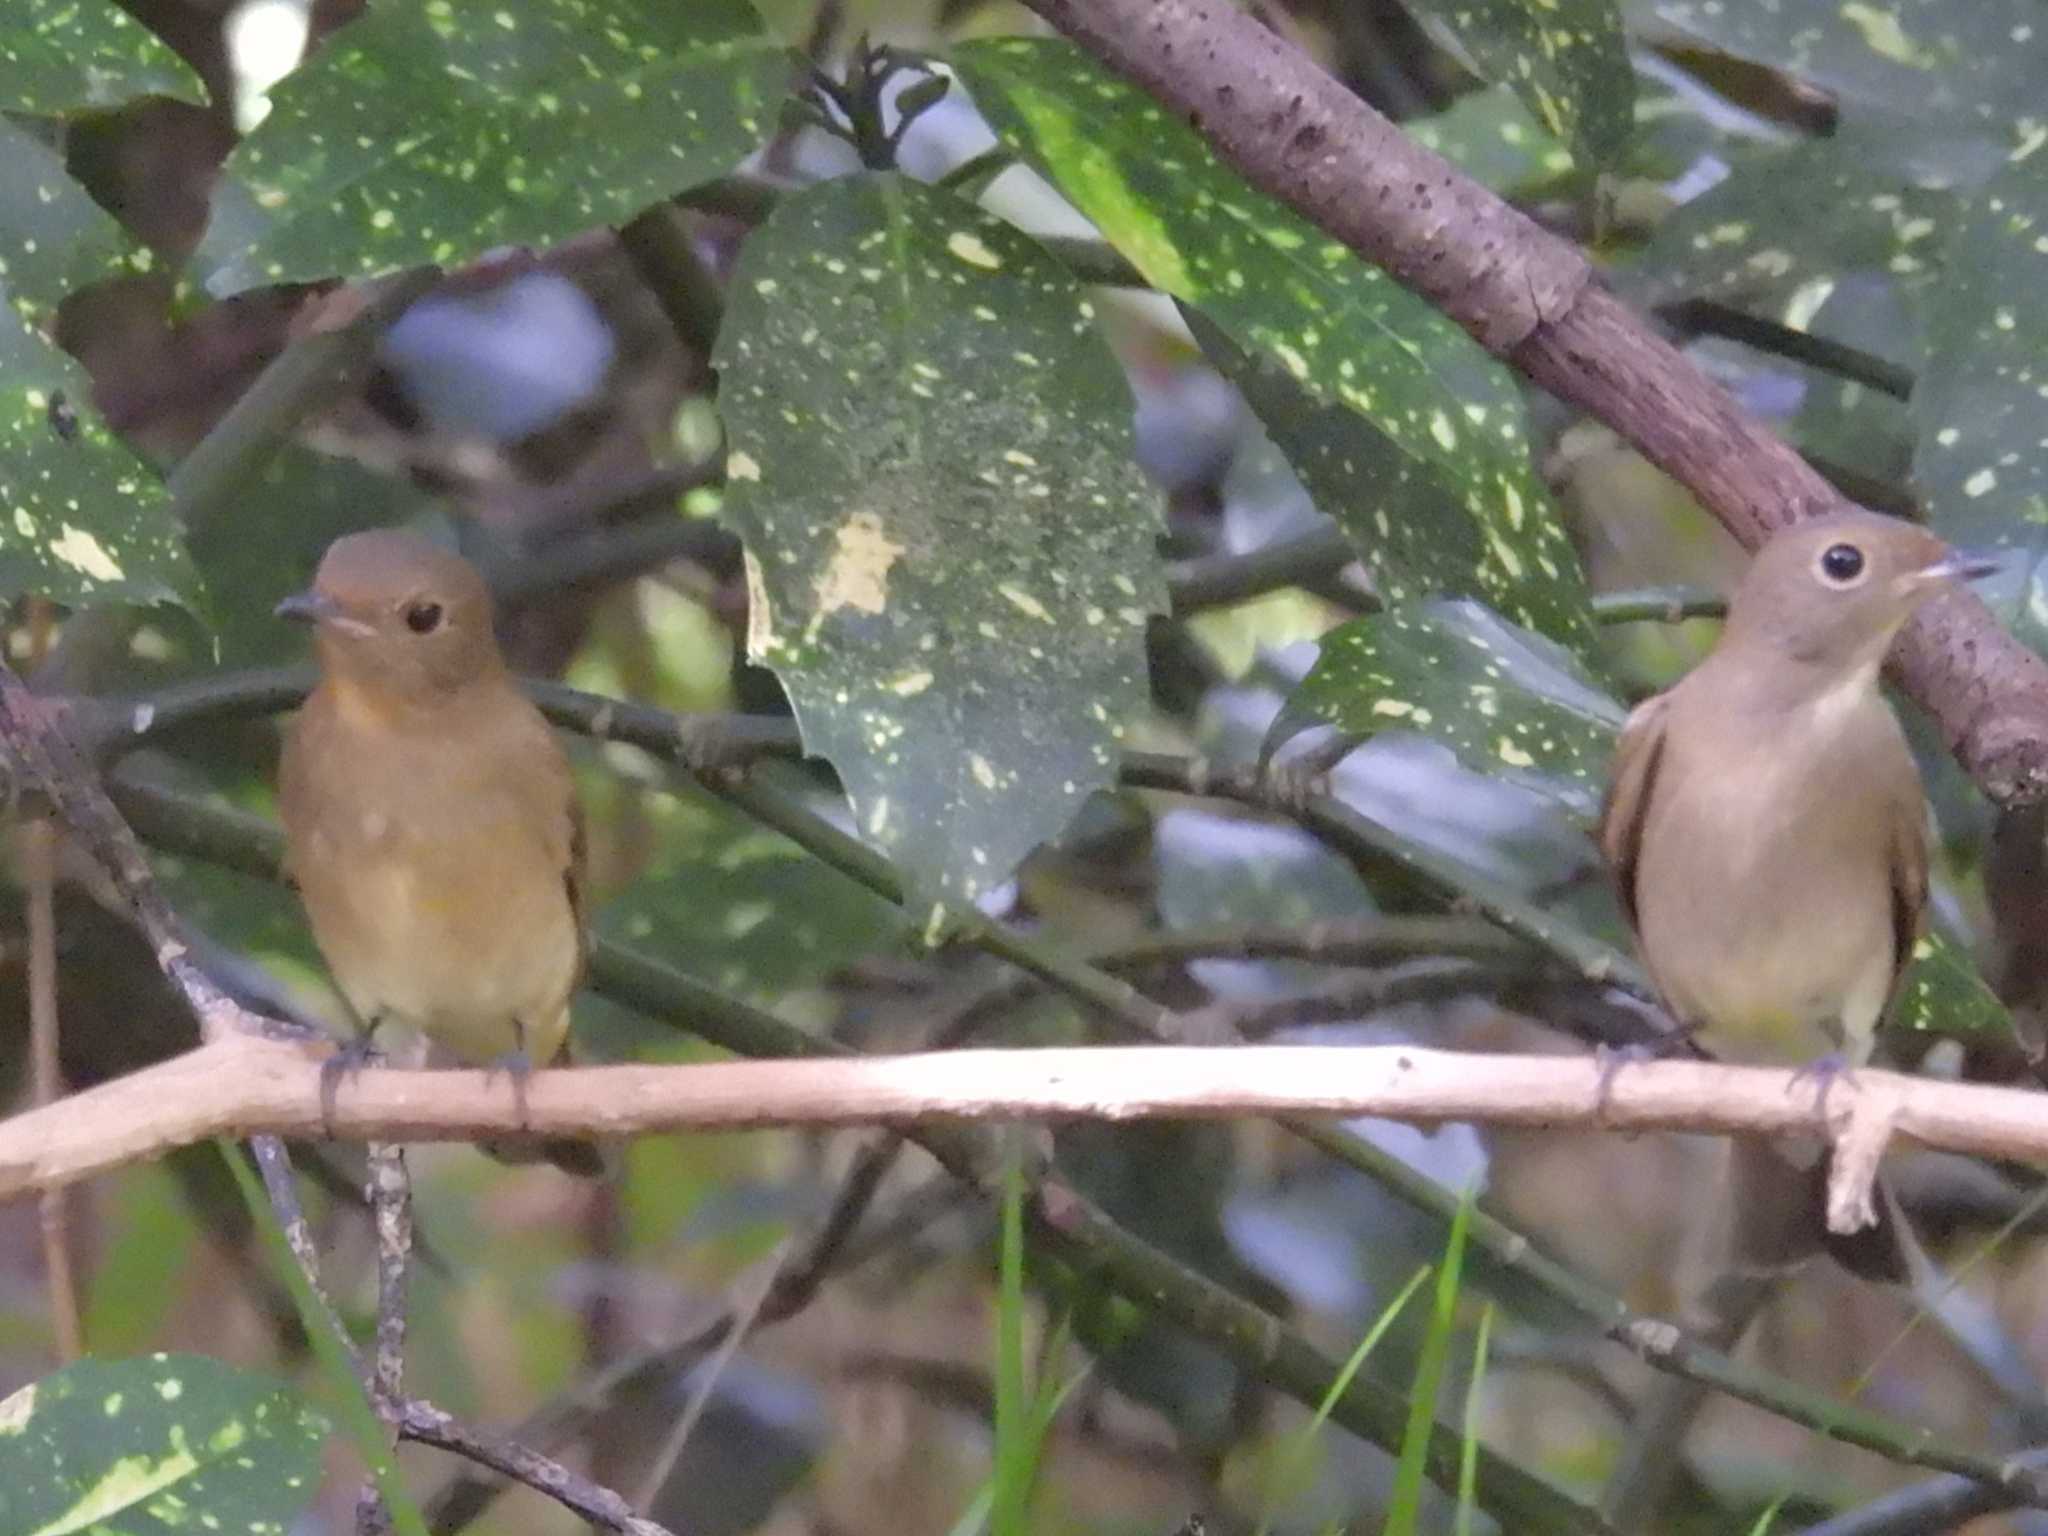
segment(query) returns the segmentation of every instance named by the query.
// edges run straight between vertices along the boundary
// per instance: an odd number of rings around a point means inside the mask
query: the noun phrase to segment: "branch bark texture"
[[[1778,527],[1847,505],[1818,473],[1598,283],[1579,248],[1547,232],[1381,117],[1311,59],[1229,0],[1026,0],[1031,9],[1190,122],[1251,184],[1283,202],[1438,306],[1492,352],[1549,392],[1602,420],[1683,485],[1745,545],[1754,548]],[[1892,651],[1892,675],[1936,720],[1952,753],[1994,802],[2017,805],[2048,795],[2048,665],[2008,634],[1977,598],[1959,591],[1929,601]]]

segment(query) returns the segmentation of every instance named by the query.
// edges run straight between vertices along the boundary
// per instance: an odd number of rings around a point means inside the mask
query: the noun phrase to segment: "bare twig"
[[[777,1266],[749,1321],[742,1320],[751,1303],[737,1301],[682,1336],[636,1352],[609,1365],[524,1420],[514,1432],[517,1439],[549,1448],[581,1435],[618,1396],[654,1378],[680,1373],[738,1336],[742,1328],[761,1328],[788,1320],[810,1306],[829,1274],[867,1259],[883,1248],[874,1239],[852,1240],[903,1143],[898,1135],[886,1134],[870,1139],[856,1156],[828,1210],[801,1249]],[[435,1499],[429,1522],[436,1531],[457,1531],[475,1521],[499,1486],[470,1475],[454,1482]],[[902,1236],[892,1225],[888,1239]]]
[[[41,818],[23,828],[23,852],[28,900],[28,968],[32,1102],[39,1107],[51,1106],[62,1096],[54,903],[56,829]],[[39,1198],[39,1214],[46,1288],[59,1363],[74,1361],[83,1351],[82,1328],[69,1238],[68,1199],[64,1190],[49,1190]]]
[[[373,1215],[377,1250],[378,1300],[375,1348],[371,1371],[371,1404],[396,1441],[405,1397],[404,1368],[407,1286],[413,1231],[410,1185],[403,1148],[394,1144],[373,1142],[368,1149],[366,1196]],[[358,1536],[380,1536],[390,1529],[390,1520],[373,1481],[367,1479],[358,1495],[357,1522]]]
[[[296,1034],[291,1026],[248,1013],[232,1000],[192,959],[182,924],[156,886],[141,848],[97,781],[94,772],[45,701],[33,694],[11,668],[0,662],[0,736],[19,777],[25,776],[40,790],[83,847],[105,871],[132,910],[166,975],[181,991],[208,1039],[239,1028]]]
[[[464,1425],[445,1412],[425,1402],[414,1399],[404,1404],[399,1416],[400,1435],[404,1439],[444,1449],[499,1472],[545,1494],[602,1529],[625,1536],[673,1536],[666,1527],[637,1515],[621,1496],[523,1445]]]

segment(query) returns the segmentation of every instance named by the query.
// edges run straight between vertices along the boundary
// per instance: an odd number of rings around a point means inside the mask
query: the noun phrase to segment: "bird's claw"
[[[1323,741],[1284,760],[1268,760],[1261,769],[1261,787],[1266,797],[1276,808],[1293,815],[1301,815],[1310,801],[1329,792],[1329,777],[1336,767],[1362,743],[1358,736],[1338,731]]]
[[[367,1067],[384,1063],[384,1053],[376,1046],[372,1034],[363,1034],[345,1041],[320,1064],[319,1086],[323,1128],[331,1133],[336,1100],[342,1080],[354,1077]]]
[[[505,1052],[491,1059],[484,1067],[487,1083],[502,1073],[509,1078],[513,1094],[516,1121],[523,1127],[528,1120],[526,1086],[535,1066],[528,1052],[522,1047]]]
[[[1650,1040],[1640,1040],[1617,1045],[1602,1041],[1594,1044],[1594,1057],[1598,1068],[1595,1102],[1595,1120],[1603,1120],[1609,1108],[1614,1081],[1624,1066],[1665,1059],[1685,1048],[1692,1038],[1692,1031],[1683,1025]]]
[[[1813,1081],[1817,1086],[1814,1104],[1816,1116],[1826,1121],[1828,1097],[1836,1082],[1841,1082],[1852,1089],[1856,1087],[1853,1070],[1842,1052],[1831,1052],[1817,1058],[1794,1071],[1787,1084],[1787,1094],[1793,1093],[1804,1081]]]

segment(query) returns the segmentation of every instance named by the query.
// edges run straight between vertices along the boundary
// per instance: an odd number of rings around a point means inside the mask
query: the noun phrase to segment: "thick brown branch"
[[[1434,303],[1493,352],[1553,394],[1601,419],[1687,488],[1743,543],[1753,547],[1778,526],[1844,505],[1841,496],[1794,452],[1597,283],[1583,255],[1401,133],[1304,54],[1228,0],[1026,0],[1038,13],[1191,122],[1250,183],[1285,203]],[[2048,665],[2010,637],[1976,598],[1958,592],[1928,603],[1892,652],[1893,674],[1935,718],[1951,751],[1990,797],[2006,804],[2048,795]]]

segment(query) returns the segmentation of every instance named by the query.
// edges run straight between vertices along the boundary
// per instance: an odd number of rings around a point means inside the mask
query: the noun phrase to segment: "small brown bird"
[[[515,687],[494,639],[490,596],[478,572],[461,558],[405,531],[378,530],[343,537],[326,551],[311,588],[280,603],[279,614],[313,623],[320,676],[286,741],[279,783],[289,872],[337,986],[363,1028],[362,1047],[386,1021],[411,1026],[462,1063],[506,1068],[518,1086],[533,1065],[567,1062],[570,1001],[585,964],[582,823],[567,759],[541,714]],[[604,1167],[596,1146],[574,1140],[487,1143],[484,1150],[512,1162],[542,1157],[573,1173],[596,1176]]]
[[[1877,1027],[1920,936],[1927,893],[1926,802],[1917,768],[1877,680],[1886,651],[1915,608],[1945,580],[1988,573],[1990,563],[1956,554],[1925,529],[1870,513],[1845,513],[1778,532],[1757,554],[1734,594],[1719,646],[1687,677],[1634,710],[1621,735],[1598,835],[1646,966],[1669,1011],[1691,1038],[1725,1061],[1813,1067],[1821,1078],[1869,1060]],[[1706,1206],[1698,1238],[1721,1245],[1690,1308],[1692,1326],[1710,1345],[1732,1349],[1770,1293],[1775,1278],[1824,1243],[1839,1261],[1874,1279],[1905,1278],[1900,1237],[1889,1229],[1837,1238],[1824,1229],[1826,1164],[1817,1147],[1732,1138],[1721,1199]],[[1667,1378],[1648,1395],[1602,1499],[1602,1510],[1620,1530],[1643,1527],[1667,1494],[1685,1429],[1704,1397],[1697,1384]]]
[[[1680,683],[1636,707],[1622,732],[1598,835],[1648,970],[1674,1017],[1719,1058],[1740,1062],[1805,1064],[1834,1051],[1849,1068],[1868,1060],[1877,1026],[1920,933],[1927,883],[1926,806],[1917,767],[1877,681],[1885,652],[1916,606],[1944,580],[1988,573],[1989,562],[1956,554],[1924,528],[1869,513],[1847,513],[1790,527],[1767,542],[1738,586],[1718,648]]]

